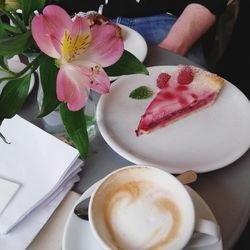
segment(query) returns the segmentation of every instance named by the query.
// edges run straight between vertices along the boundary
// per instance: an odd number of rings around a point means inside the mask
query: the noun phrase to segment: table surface
[[[220,226],[223,240],[223,249],[231,249],[238,240],[246,225],[250,216],[250,163],[250,150],[248,150],[241,158],[228,166],[212,172],[199,174],[196,182],[190,185],[206,202],[213,212]],[[132,165],[134,164],[123,158],[111,149],[97,130],[97,134],[90,144],[90,149],[88,158],[85,162],[84,168],[80,175],[80,181],[74,187],[75,192],[82,193],[91,185],[112,171],[124,166]],[[172,65],[185,64],[199,66],[186,58],[156,47],[149,47],[147,56],[144,62],[146,66],[165,65]],[[20,114],[23,117],[40,127],[44,128],[43,124],[40,119],[36,119],[35,114],[37,114],[37,106],[35,103],[36,98],[37,86],[35,86]]]

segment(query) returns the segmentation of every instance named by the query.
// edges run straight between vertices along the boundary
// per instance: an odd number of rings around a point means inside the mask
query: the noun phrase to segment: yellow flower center
[[[76,36],[72,37],[71,36],[69,31],[66,31],[61,44],[62,59],[61,60],[68,62],[70,61],[82,53],[88,46],[91,40],[91,38],[90,34],[81,32],[79,32]]]

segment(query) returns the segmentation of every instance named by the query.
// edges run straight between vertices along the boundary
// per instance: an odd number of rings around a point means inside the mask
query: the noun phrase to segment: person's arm
[[[202,35],[206,33],[210,27],[214,24],[216,20],[216,16],[212,13],[205,7],[199,4],[193,3],[187,6],[182,13],[175,23],[166,37],[159,45],[161,47],[182,55],[185,55],[188,51]]]

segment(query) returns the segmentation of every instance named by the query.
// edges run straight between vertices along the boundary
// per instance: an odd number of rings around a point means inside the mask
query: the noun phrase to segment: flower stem
[[[0,66],[0,70],[5,72],[9,74],[10,75],[14,76],[17,74],[9,69],[4,68]],[[2,81],[0,77],[0,83]]]
[[[24,23],[20,18],[18,15],[18,14],[7,11],[0,7],[0,12],[1,12],[9,18],[13,23],[14,24],[18,27],[19,27],[22,32],[25,33],[27,31],[26,27]]]
[[[15,79],[20,77],[26,73],[26,72],[30,70],[30,73],[36,72],[34,71],[39,67],[41,59],[42,59],[43,55],[43,53],[40,53],[31,63],[27,65],[24,69],[17,73],[14,73],[14,76],[11,76],[0,78],[0,84],[3,81],[8,80]]]

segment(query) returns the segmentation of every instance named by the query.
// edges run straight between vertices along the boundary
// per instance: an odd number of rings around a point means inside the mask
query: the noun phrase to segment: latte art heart
[[[184,248],[193,234],[195,222],[195,210],[190,196],[182,184],[172,175],[162,170],[148,166],[129,166],[117,170],[106,177],[97,188],[91,197],[89,209],[90,226],[102,249],[109,250],[140,250],[144,249],[151,250],[180,250]]]
[[[165,191],[148,181],[132,181],[115,186],[105,197],[104,212],[104,219],[110,235],[118,249],[157,249],[169,243],[177,237],[181,222],[181,214],[175,202],[171,198],[167,196]]]

